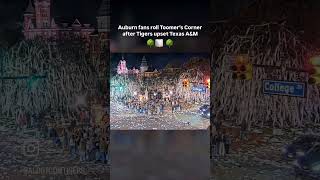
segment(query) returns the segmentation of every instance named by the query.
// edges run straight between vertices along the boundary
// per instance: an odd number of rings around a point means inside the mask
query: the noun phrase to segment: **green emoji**
[[[173,42],[174,43],[172,39],[167,39],[166,42],[166,44],[169,48],[173,46]]]
[[[155,44],[154,40],[153,39],[149,39],[148,41],[147,39],[147,44],[149,47],[153,47]]]

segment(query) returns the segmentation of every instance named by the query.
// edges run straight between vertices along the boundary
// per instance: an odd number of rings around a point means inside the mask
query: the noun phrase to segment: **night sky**
[[[179,24],[191,24],[207,26],[207,22],[225,19],[239,15],[241,7],[243,9],[256,0],[183,0],[185,1],[177,0],[111,0],[111,7],[112,43],[111,50],[114,52],[126,53],[125,49],[135,52],[149,52],[162,50],[166,52],[208,52],[209,42],[205,29],[200,38],[172,38],[175,42],[174,48],[147,48],[145,44],[145,39],[141,38],[137,39],[121,39],[117,33],[117,28],[119,24],[143,24],[147,25],[158,24],[172,25]],[[12,45],[23,38],[22,33],[23,13],[27,6],[29,0],[0,0],[0,47],[4,44]],[[81,23],[96,23],[96,14],[102,0],[51,0],[53,13],[54,17],[64,17],[68,19],[79,18]],[[305,0],[304,3],[309,8],[302,12],[298,12],[301,16],[305,16],[304,21],[305,32],[313,41],[315,33],[319,32],[320,26],[315,21],[319,14],[320,1],[316,0]]]
[[[133,49],[139,50],[141,44],[134,42],[119,41],[115,30],[117,29],[118,24],[164,24],[168,25],[181,24],[191,24],[206,25],[212,13],[209,10],[211,0],[203,0],[199,1],[193,0],[186,0],[182,1],[178,0],[111,0],[111,4],[112,14],[111,21],[113,33],[113,45],[117,45],[119,47],[133,47]],[[23,38],[21,31],[22,29],[23,13],[28,4],[29,0],[0,0],[0,44],[8,44],[12,45]],[[102,0],[52,0],[52,5],[53,15],[56,17],[63,17],[69,19],[79,18],[81,23],[96,23],[96,14]],[[208,39],[204,31],[202,38],[196,39],[192,38],[181,40],[175,40],[176,46],[181,47],[180,51],[184,49],[187,51],[206,52],[208,47]],[[215,7],[220,10],[215,13],[222,16],[231,7],[237,8],[238,0],[214,0]],[[177,49],[172,48],[171,51],[176,51]],[[151,49],[143,49],[149,51]],[[169,49],[164,50],[168,51]]]
[[[125,52],[208,52],[208,39],[205,32],[201,33],[201,37],[192,37],[184,38],[178,37],[172,38],[176,44],[171,48],[148,48],[145,43],[149,37],[143,38],[121,37],[120,33],[117,29],[119,24],[124,25],[155,25],[159,24],[168,25],[199,25],[206,26],[209,16],[209,0],[203,0],[199,1],[191,0],[186,0],[182,1],[178,0],[152,0],[154,1],[146,0],[115,0],[111,2],[112,14],[111,20],[112,26],[112,40],[111,51],[120,53]]]

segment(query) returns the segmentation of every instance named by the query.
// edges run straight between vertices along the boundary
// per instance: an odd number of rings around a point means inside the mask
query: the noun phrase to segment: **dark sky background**
[[[245,7],[257,0],[167,0],[111,0],[111,8],[112,12],[111,21],[113,33],[112,44],[112,50],[118,52],[123,52],[121,49],[129,48],[134,51],[147,52],[151,50],[146,48],[145,43],[145,39],[140,39],[131,41],[121,40],[117,34],[117,28],[118,24],[165,24],[169,25],[182,24],[201,24],[205,26],[208,22],[225,19],[238,15],[240,9]],[[29,0],[0,0],[0,45],[5,44],[11,45],[23,38],[21,31],[22,29],[23,13],[28,4]],[[64,17],[70,19],[79,18],[81,23],[96,23],[96,14],[102,0],[52,0],[52,8],[54,16]],[[208,40],[205,29],[202,34],[202,38],[173,38],[176,48],[152,48],[157,50],[161,49],[166,52],[171,51],[187,51],[206,52],[208,47]],[[309,23],[305,23],[311,37],[320,29],[318,23],[314,22],[319,13],[320,1],[316,0],[303,0],[304,4],[310,7],[304,12],[296,12],[306,17],[304,21],[310,21]],[[306,16],[307,12],[311,15]]]
[[[127,63],[127,67],[130,69],[134,68],[132,67],[138,68],[140,67],[141,61],[144,55],[146,58],[147,62],[150,67],[158,69],[163,69],[168,63],[172,63],[181,65],[186,62],[191,58],[194,57],[198,57],[205,58],[209,60],[209,55],[206,53],[154,53],[147,53],[149,54],[141,53],[112,53],[110,66],[112,70],[116,69],[119,62],[122,57],[123,56]]]
[[[218,17],[225,17],[236,11],[244,2],[253,1],[255,0],[183,0],[185,1],[177,0],[111,0],[111,7],[112,13],[111,19],[113,40],[112,49],[121,52],[120,49],[128,47],[135,51],[151,51],[145,48],[145,39],[134,40],[129,42],[125,40],[121,40],[117,35],[117,28],[118,24],[146,24],[144,25],[161,24],[169,25],[184,24],[207,25],[207,23],[213,16]],[[29,0],[0,0],[0,41],[13,44],[23,37],[21,33],[23,18],[23,13],[28,4]],[[96,14],[102,0],[51,0],[53,13],[54,17],[63,17],[70,19],[79,18],[81,23],[96,23]],[[157,50],[161,49],[166,52],[171,51],[185,51],[206,52],[208,47],[208,39],[204,30],[200,38],[173,38],[176,48],[152,48]],[[213,6],[214,10],[210,10]]]
[[[10,46],[23,38],[21,31],[22,29],[23,18],[23,14],[28,4],[29,0],[0,0],[0,45],[7,42]],[[52,0],[52,9],[54,17],[63,17],[69,19],[79,18],[81,23],[85,23],[88,22],[94,24],[96,23],[96,18],[97,10],[100,6],[101,0]]]
[[[224,20],[231,17],[239,15],[240,9],[248,6],[248,5],[257,0],[210,0],[210,6],[209,21],[215,21]]]
[[[208,52],[208,39],[204,30],[203,32],[202,30],[201,37],[192,37],[184,38],[178,37],[172,38],[176,44],[171,48],[149,48],[146,46],[146,42],[149,37],[143,38],[121,37],[121,31],[117,30],[119,24],[124,25],[155,25],[159,24],[168,25],[199,25],[206,26],[209,18],[209,0],[203,0],[199,1],[193,0],[152,0],[154,1],[146,0],[114,0],[111,2],[112,14],[111,20],[112,26],[112,40],[111,51],[120,53],[129,52]]]

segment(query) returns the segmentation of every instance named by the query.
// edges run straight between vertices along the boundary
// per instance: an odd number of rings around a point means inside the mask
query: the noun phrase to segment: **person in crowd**
[[[22,112],[23,111],[19,110],[16,116],[16,128],[17,132],[23,131],[22,130],[22,121],[23,115],[22,117]]]
[[[45,121],[41,121],[40,123],[40,127],[41,131],[40,136],[44,138],[48,138],[48,136],[49,132],[48,134],[49,130],[47,129],[49,129]]]
[[[38,115],[35,114],[31,115],[30,122],[30,128],[34,128],[36,124],[37,116]]]
[[[106,139],[103,137],[100,139],[100,146],[99,144],[100,150],[100,156],[103,162],[103,163],[107,163],[107,155],[108,147]]]
[[[161,109],[160,111],[161,108],[159,103],[157,103],[157,114],[160,114]]]
[[[77,156],[79,154],[80,144],[82,134],[81,133],[81,129],[79,129],[75,131],[75,152]]]
[[[69,146],[69,132],[65,127],[63,130],[63,150],[67,150],[68,146]]]
[[[160,104],[160,114],[163,115],[164,111],[164,103],[162,101]]]
[[[71,127],[76,127],[77,124],[76,119],[72,119],[71,122]]]
[[[226,154],[229,154],[229,152],[231,144],[231,137],[226,133],[225,132],[224,138],[225,150]]]
[[[241,123],[240,135],[240,139],[243,140],[246,138],[247,124],[245,120],[244,119]]]
[[[93,137],[90,136],[87,141],[86,146],[86,159],[87,161],[91,161],[92,159],[92,155],[91,154],[93,150]]]
[[[216,127],[212,122],[211,128],[211,132],[213,136],[216,135],[217,135],[217,131]]]
[[[60,148],[62,144],[58,133],[57,131],[57,127],[55,124],[55,127],[53,129],[53,137],[54,143],[57,148]]]
[[[97,162],[101,161],[101,155],[100,144],[100,140],[98,136],[96,136],[95,139],[94,143],[95,145],[95,160],[96,164]]]
[[[70,156],[72,159],[75,158],[76,154],[76,150],[75,143],[76,145],[75,140],[75,136],[73,135],[72,134],[69,140],[69,152]]]
[[[80,162],[81,162],[85,161],[86,153],[86,142],[85,138],[82,137],[80,141],[79,153],[80,157]]]
[[[91,119],[91,113],[88,109],[86,112],[85,110],[85,123],[86,125],[90,125]]]
[[[88,138],[88,134],[87,129],[83,129],[82,134],[83,135],[82,138],[87,139]]]
[[[26,120],[25,130],[26,129],[27,129],[31,127],[31,117],[29,112],[25,112]]]
[[[213,137],[213,144],[212,142],[213,146],[212,145],[213,149],[213,152],[214,156],[218,156],[218,151],[219,145],[218,140],[218,136],[216,133]]]
[[[222,122],[225,120],[224,115],[221,111],[217,116],[216,120],[215,125],[217,131],[221,131],[220,130],[222,126]]]
[[[41,136],[42,131],[41,127],[41,123],[39,118],[38,116],[36,123],[35,122],[36,135],[35,135],[38,140]]]
[[[82,124],[84,120],[85,116],[85,115],[81,108],[79,106],[78,111],[78,120],[79,124]]]
[[[222,157],[225,155],[225,151],[224,140],[223,142],[224,137],[223,133],[219,132],[218,135],[218,139],[219,147],[218,145],[219,150],[218,148],[219,153],[218,151],[219,156],[223,156]]]
[[[47,130],[48,130],[47,133],[48,134],[47,137],[53,141],[54,144],[54,142],[53,138],[54,132],[53,123],[49,122],[49,126]]]
[[[27,118],[27,114],[24,112],[22,112],[20,118],[20,126],[22,131],[20,132],[24,133],[27,127],[27,123],[28,119]]]

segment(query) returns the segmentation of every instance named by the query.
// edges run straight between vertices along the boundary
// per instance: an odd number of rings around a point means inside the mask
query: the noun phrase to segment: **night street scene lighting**
[[[210,80],[209,57],[205,54],[137,54],[132,53],[128,54],[112,54],[110,89],[110,121],[111,129],[130,130],[167,130],[208,129],[210,122],[209,104],[210,102]],[[203,105],[208,105],[206,109],[199,110]]]

